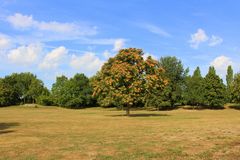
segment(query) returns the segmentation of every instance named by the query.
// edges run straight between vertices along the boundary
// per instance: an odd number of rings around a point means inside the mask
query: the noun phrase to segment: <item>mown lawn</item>
[[[30,107],[10,107],[0,108],[0,159],[11,159],[30,160],[41,159],[45,160],[64,159],[92,159],[103,160],[162,159],[166,160],[171,159],[190,159],[194,160],[201,159],[226,159],[231,160],[236,159],[240,159],[240,111],[232,109],[218,110],[199,110],[201,111],[190,110],[156,111],[132,111],[133,116],[129,117],[121,116],[126,112],[113,109],[89,108],[91,109],[74,110],[52,107],[42,107],[38,108]]]

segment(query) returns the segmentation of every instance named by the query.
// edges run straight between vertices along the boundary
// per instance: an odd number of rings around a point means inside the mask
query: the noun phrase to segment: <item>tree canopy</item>
[[[151,92],[150,90],[162,89],[166,84],[168,82],[161,77],[161,74],[164,70],[158,66],[158,63],[149,56],[146,61],[143,58],[143,51],[140,49],[132,48],[120,50],[118,54],[114,57],[109,59],[107,63],[105,63],[100,71],[95,78],[93,82],[94,92],[94,96],[96,96],[100,105],[105,106],[111,105],[120,106],[126,109],[126,114],[129,115],[129,111],[131,107],[139,103],[143,102],[146,97],[147,93]]]
[[[69,79],[65,76],[57,77],[56,81],[57,82],[53,84],[52,89],[52,94],[53,100],[55,104],[63,107],[74,108],[83,108],[89,106],[95,106],[94,101],[92,97],[92,87],[90,86],[90,82],[88,78],[83,74],[76,74],[74,77]]]
[[[197,67],[194,72],[192,76],[187,76],[185,81],[186,87],[184,91],[184,95],[185,103],[189,105],[198,106],[203,105],[204,103],[204,84],[204,80],[201,74],[200,68],[198,67]]]
[[[209,70],[204,80],[204,88],[206,92],[204,94],[205,104],[211,108],[222,108],[225,102],[225,87],[221,78],[217,75],[216,76],[216,71],[214,67],[212,66],[208,68],[210,69]]]
[[[186,75],[187,77],[188,69],[184,70],[182,62],[178,59],[175,57],[168,56],[164,57],[161,57],[159,63],[160,67],[164,69],[165,70],[164,75],[168,80],[169,82],[167,86],[164,90],[164,95],[163,93],[164,101],[165,101],[173,108],[176,102],[180,102],[182,99],[182,86],[184,82]]]
[[[40,95],[47,94],[48,94],[48,91],[41,80],[37,79],[37,77],[31,73],[26,72],[28,73],[14,73],[11,75],[7,76],[0,81],[0,88],[1,88],[0,92],[0,96],[1,102],[0,101],[1,106],[12,105],[14,105],[22,103],[35,103]]]

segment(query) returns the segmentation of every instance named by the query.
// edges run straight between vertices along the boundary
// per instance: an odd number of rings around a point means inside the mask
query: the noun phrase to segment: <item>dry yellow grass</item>
[[[113,109],[94,108],[79,110],[74,110],[52,107],[42,107],[38,108],[30,107],[9,107],[5,108],[0,108],[0,159],[26,159],[30,160],[41,159],[45,160],[62,159],[97,159],[102,160],[119,159],[123,160],[132,159],[191,159],[195,160],[200,159],[240,159],[240,111],[231,109],[219,110],[200,110],[202,111],[186,110],[162,111],[158,112],[154,111],[134,111],[130,112],[135,115],[131,117],[120,116],[126,112]]]

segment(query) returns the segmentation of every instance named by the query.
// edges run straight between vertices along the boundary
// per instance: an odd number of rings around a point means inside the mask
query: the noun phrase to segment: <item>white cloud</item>
[[[190,42],[190,46],[193,48],[197,49],[200,44],[204,42],[208,41],[209,38],[208,37],[204,30],[200,28],[200,29],[197,30],[197,32],[191,35],[191,40],[188,42]]]
[[[209,46],[213,46],[212,47],[220,44],[224,41],[223,40],[222,38],[218,36],[212,35],[209,41]]]
[[[201,43],[208,42],[208,46],[213,47],[217,45],[220,45],[223,41],[223,39],[221,37],[213,35],[209,38],[209,37],[205,32],[204,30],[200,28],[200,29],[197,30],[197,32],[191,35],[191,38],[189,42],[191,47],[195,49],[197,49]]]
[[[146,24],[148,23],[144,24],[140,24],[140,28],[141,27],[147,30],[152,33],[162,36],[167,37],[171,37],[171,35],[170,34],[159,27],[155,25],[151,24]]]
[[[10,43],[10,38],[8,36],[1,34],[0,35],[0,49],[5,49],[9,47],[11,42]]]
[[[15,28],[23,28],[21,29],[32,27],[34,24],[35,26],[36,21],[33,20],[32,16],[23,15],[19,13],[14,14],[16,15],[12,15],[7,17],[7,21],[12,24]]]
[[[234,65],[233,60],[232,62],[231,58],[227,57],[222,55],[223,56],[216,57],[210,64],[210,65],[215,67],[215,68],[218,73],[219,74],[223,77],[226,73],[227,71],[227,67],[230,65]]]
[[[80,56],[74,55],[73,54],[71,58],[70,65],[71,67],[77,70],[79,70],[79,72],[88,73],[94,73],[100,69],[104,62],[97,57],[94,53],[90,52],[86,52],[86,53]]]
[[[15,64],[22,65],[28,65],[33,64],[37,59],[40,52],[41,54],[42,48],[41,44],[31,44],[27,46],[21,46],[15,49],[10,50],[8,54],[7,53],[7,57],[10,61],[11,62]]]
[[[97,32],[97,27],[93,26],[93,27],[86,25],[81,24],[81,25],[73,23],[62,23],[54,21],[52,21],[48,22],[35,20],[32,15],[23,15],[20,13],[16,13],[13,15],[11,15],[7,17],[7,21],[17,29],[36,29],[40,31],[47,31],[51,32],[77,36],[82,35],[95,35]]]
[[[55,49],[54,49],[45,56],[42,63],[39,64],[39,68],[42,69],[56,69],[59,65],[59,64],[66,55],[68,52],[66,48],[62,46],[59,47]]]
[[[123,48],[125,44],[125,40],[123,39],[117,39],[116,41],[115,39],[113,51],[118,51]]]
[[[146,60],[150,55],[153,59],[158,60],[157,56],[154,55],[147,52],[147,54],[146,52],[143,56],[144,60]]]

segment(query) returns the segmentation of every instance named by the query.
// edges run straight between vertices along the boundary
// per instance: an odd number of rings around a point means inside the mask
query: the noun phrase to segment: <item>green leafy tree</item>
[[[205,105],[206,105],[213,109],[218,108],[224,107],[223,106],[225,102],[225,87],[221,78],[217,75],[214,67],[212,66],[208,68],[210,69],[209,70],[207,74],[204,79],[205,86],[204,84],[205,91],[204,96],[205,101]]]
[[[92,97],[92,87],[90,86],[90,82],[88,78],[83,74],[76,74],[74,77],[69,79],[65,76],[57,77],[56,83],[53,84],[52,91],[52,96],[54,100],[55,104],[63,107],[74,108],[81,108],[95,105],[94,100]]]
[[[1,86],[0,97],[1,101],[1,105],[14,105],[22,103],[28,103],[35,102],[38,97],[45,92],[48,92],[43,83],[41,80],[37,79],[37,77],[31,73],[27,72],[28,73],[14,73],[3,78],[0,85]]]
[[[165,102],[163,103],[167,104],[173,108],[176,102],[181,102],[182,98],[182,94],[185,77],[187,76],[188,70],[184,70],[182,63],[182,62],[175,57],[168,56],[166,57],[161,57],[159,62],[161,69],[162,67],[165,71],[165,76],[169,81],[168,85],[166,87],[163,92],[163,98]]]
[[[29,89],[27,93],[27,96],[31,98],[29,99],[32,99],[32,103],[35,103],[38,97],[42,95],[49,95],[49,93],[48,89],[44,87],[44,85],[42,81],[38,79],[33,79],[31,82],[31,83],[29,87]]]
[[[125,108],[126,112],[126,116],[130,114],[130,108],[139,103],[144,101],[145,97],[145,93],[149,90],[154,86],[155,88],[156,81],[161,81],[159,76],[155,76],[155,72],[163,72],[155,67],[157,63],[154,63],[150,57],[147,59],[146,63],[143,58],[143,50],[134,48],[130,48],[128,49],[124,49],[120,50],[118,54],[114,57],[109,59],[107,63],[104,64],[101,70],[94,79],[92,84],[94,89],[94,93],[93,95],[97,97],[99,104],[103,106],[107,106],[112,104],[118,107]],[[164,83],[158,83],[159,86],[162,87]]]
[[[7,83],[6,82],[4,79],[1,79],[0,82],[0,107],[3,106],[8,106],[17,104],[19,102],[18,95],[13,89],[14,88]]]
[[[187,104],[195,106],[198,106],[204,104],[204,80],[202,76],[201,77],[201,72],[199,67],[197,67],[192,76],[188,76],[186,79],[186,87],[184,93],[184,98]]]
[[[234,103],[240,103],[240,73],[236,73],[238,74],[235,74],[232,84],[232,99]]]
[[[68,79],[66,76],[61,76],[56,78],[56,82],[52,85],[52,95],[53,101],[55,105],[64,106],[66,104],[68,97],[66,97],[67,91],[65,88],[65,84],[67,83]]]
[[[92,98],[92,88],[90,85],[89,79],[83,74],[77,74],[67,82],[65,86],[65,90],[67,90],[67,97],[70,97],[65,106],[67,107],[74,108],[82,108],[88,106],[95,105],[94,102],[94,100]]]
[[[233,70],[231,65],[229,65],[227,69],[227,73],[226,77],[227,87],[226,93],[227,97],[227,101],[231,103],[232,102],[232,98],[233,86]]]

